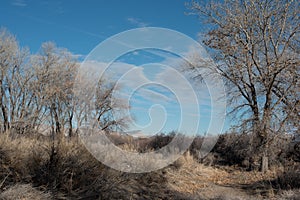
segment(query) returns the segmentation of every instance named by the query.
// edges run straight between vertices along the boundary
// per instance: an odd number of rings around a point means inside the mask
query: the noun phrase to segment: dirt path
[[[231,168],[218,168],[205,166],[195,162],[192,158],[186,156],[176,164],[181,166],[176,169],[167,169],[166,175],[168,180],[169,187],[178,192],[189,195],[196,199],[235,199],[239,200],[246,199],[270,199],[274,194],[272,188],[269,189],[265,187],[262,182],[264,180],[275,178],[277,173],[271,171],[267,174],[263,174],[259,172],[249,172],[238,170]]]

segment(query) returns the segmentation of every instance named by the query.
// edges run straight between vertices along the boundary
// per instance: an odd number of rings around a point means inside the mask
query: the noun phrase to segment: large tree
[[[217,72],[221,74],[226,81],[229,101],[231,104],[232,112],[239,116],[241,123],[255,134],[255,150],[266,153],[265,151],[272,140],[272,134],[287,131],[287,127],[293,127],[293,130],[299,130],[300,109],[299,108],[299,65],[300,53],[299,38],[300,25],[299,22],[299,1],[287,0],[225,0],[223,1],[210,1],[208,2],[192,1],[189,5],[193,12],[199,15],[200,19],[207,24],[208,31],[203,39],[203,43],[208,46],[215,62],[217,66]]]

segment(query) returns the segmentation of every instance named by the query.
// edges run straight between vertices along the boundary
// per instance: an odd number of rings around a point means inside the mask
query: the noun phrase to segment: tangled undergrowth
[[[75,137],[70,139],[64,138],[37,137],[19,136],[14,138],[6,134],[0,134],[0,199],[119,199],[296,199],[300,197],[300,172],[299,163],[288,167],[277,167],[270,170],[265,174],[255,171],[248,171],[237,165],[226,166],[218,165],[209,166],[199,163],[198,159],[189,151],[174,163],[166,168],[150,173],[133,174],[116,171],[100,163],[86,150],[79,139]],[[137,145],[127,145],[122,146],[132,151]]]

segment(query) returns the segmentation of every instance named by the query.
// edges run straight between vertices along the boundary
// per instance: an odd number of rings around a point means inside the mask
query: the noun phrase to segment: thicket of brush
[[[188,199],[188,197],[170,190],[166,185],[165,169],[154,172],[142,174],[132,174],[120,172],[109,168],[105,166],[95,159],[86,149],[77,137],[70,138],[60,137],[54,138],[42,136],[38,137],[28,136],[24,135],[14,136],[7,134],[0,134],[0,199],[47,199],[51,198],[60,199],[149,199],[157,198],[164,199]],[[203,159],[199,157],[199,150],[203,141],[202,137],[196,137],[189,150],[196,161],[211,165],[227,165],[238,166],[243,169],[257,170],[251,169],[245,160],[254,155],[250,155],[248,150],[250,137],[246,135],[232,134],[220,135],[217,143],[211,153]],[[300,179],[299,154],[292,145],[292,138],[284,137],[278,139],[277,145],[274,149],[273,166],[277,167],[281,166],[284,169],[277,179],[271,181],[272,187],[285,190],[300,188]],[[128,150],[133,150],[138,152],[153,151],[169,143],[172,139],[174,135],[159,135],[154,137],[141,139],[133,139],[128,136],[116,136],[110,138],[117,141],[119,146]],[[176,162],[171,166],[176,170],[182,166],[181,162]]]
[[[259,170],[259,163],[257,159],[259,159],[252,148],[252,143],[253,139],[251,134],[229,133],[217,136],[217,141],[209,155],[203,157],[200,151],[204,140],[204,136],[196,136],[188,149],[197,161],[207,164],[237,166],[249,170]],[[271,137],[272,142],[268,148],[268,155],[270,156],[269,163],[270,167],[288,166],[300,162],[300,148],[298,148],[300,142],[294,142],[294,136],[283,134],[281,135],[275,135]],[[149,138],[133,139],[129,136],[116,137],[118,136],[111,137],[111,140],[117,145],[121,145],[128,144],[138,152],[153,151],[161,148],[171,142],[175,134],[171,133],[172,134],[160,134]],[[205,140],[209,140],[208,136]]]
[[[68,139],[66,138],[30,137],[24,136],[12,137],[7,134],[0,134],[0,199],[84,199],[153,199],[154,197],[160,199],[168,198],[175,199],[188,199],[167,188],[165,178],[163,174],[164,169],[155,172],[140,174],[133,174],[120,172],[107,167],[95,159],[85,148],[77,138]]]
[[[207,165],[230,166],[237,167],[241,170],[255,171],[259,171],[261,166],[257,156],[251,148],[252,136],[248,134],[229,133],[218,136],[217,142],[211,152],[203,158],[200,152],[200,150],[205,137],[199,136],[196,137],[190,147],[189,150],[194,158],[196,160],[200,163]],[[300,152],[299,148],[300,142],[295,142],[294,137],[290,135],[283,134],[281,135],[274,135],[272,139],[273,141],[268,150],[269,156],[270,154],[269,161],[270,169],[275,169],[276,171],[280,171],[279,176],[276,180],[272,180],[272,186],[278,189],[291,189],[300,188]],[[174,136],[174,133],[165,135],[163,134],[147,139],[139,140],[135,141],[135,147],[136,145],[141,153],[148,150],[155,150],[169,143]]]
[[[238,167],[240,170],[259,171],[261,166],[257,156],[251,148],[251,143],[253,139],[251,134],[228,133],[218,136],[217,142],[211,152],[207,156],[203,157],[201,155],[200,150],[205,137],[199,136],[196,137],[188,150],[197,162],[207,165],[230,166]],[[270,169],[280,169],[281,172],[277,180],[273,180],[272,184],[275,188],[282,189],[289,189],[300,188],[299,184],[300,182],[300,152],[298,147],[299,143],[295,142],[293,137],[290,135],[283,134],[281,135],[274,135],[272,138],[273,141],[271,146],[269,146],[269,161]],[[128,136],[116,137],[118,136],[111,137],[111,140],[116,144],[139,152],[154,151],[168,144],[174,138],[174,133],[169,134],[160,134],[149,138],[137,139],[133,139]]]

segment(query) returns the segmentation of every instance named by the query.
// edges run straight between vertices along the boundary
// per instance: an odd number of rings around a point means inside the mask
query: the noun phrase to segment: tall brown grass
[[[79,139],[75,137],[71,138],[59,137],[54,138],[41,136],[37,137],[24,135],[14,136],[7,134],[0,134],[0,199],[117,199],[214,199],[219,198],[231,199],[232,195],[240,195],[242,199],[251,199],[244,191],[257,190],[257,185],[264,185],[265,189],[274,191],[283,199],[292,199],[299,196],[299,169],[296,165],[290,168],[283,168],[279,174],[276,170],[272,173],[264,175],[257,172],[248,172],[234,166],[218,165],[219,161],[213,163],[217,166],[206,166],[200,163],[195,153],[201,143],[200,137],[183,156],[171,165],[155,172],[135,174],[120,172],[107,167],[95,159],[86,149]],[[139,152],[152,151],[169,142],[170,137],[158,136],[160,137],[140,140],[129,140],[125,137],[117,138],[119,147],[129,152]],[[227,149],[226,144],[220,140],[216,148]],[[226,162],[226,157],[230,158],[230,151],[223,154],[222,160]],[[226,192],[232,192],[231,197],[221,197]],[[156,161],[149,160],[147,166]],[[239,145],[233,147],[238,150]],[[252,198],[257,199],[258,195]]]
[[[7,134],[0,134],[0,190],[2,193],[0,199],[6,199],[13,194],[12,199],[31,199],[31,195],[41,199],[78,199],[164,199],[168,198],[175,199],[188,199],[175,191],[171,191],[166,184],[166,179],[163,173],[164,169],[149,173],[137,174],[126,173],[114,170],[102,164],[98,161],[90,154],[79,140],[75,138],[69,139],[59,137],[52,139],[49,137],[33,137],[21,136],[13,138]],[[128,144],[123,147],[130,151],[135,151],[132,145]],[[21,196],[25,193],[29,193],[26,197]]]

